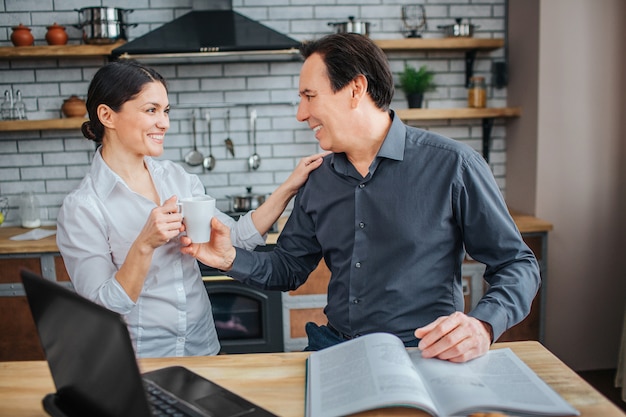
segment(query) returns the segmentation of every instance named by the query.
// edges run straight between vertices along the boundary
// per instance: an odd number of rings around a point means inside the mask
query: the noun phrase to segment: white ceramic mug
[[[210,223],[215,211],[216,198],[204,195],[182,199],[178,202],[179,210],[183,216],[183,221],[186,228],[186,233],[193,243],[199,243],[208,242],[210,239],[211,228]]]

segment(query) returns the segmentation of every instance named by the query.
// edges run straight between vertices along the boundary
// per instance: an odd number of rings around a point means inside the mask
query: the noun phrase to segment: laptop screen
[[[35,274],[23,270],[21,274],[30,307],[56,388],[56,405],[69,415],[112,416],[149,416],[150,412],[139,370],[126,325],[120,315],[93,303],[59,284],[42,278]]]

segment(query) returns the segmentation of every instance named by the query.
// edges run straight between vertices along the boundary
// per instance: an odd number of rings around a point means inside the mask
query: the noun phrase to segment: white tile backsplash
[[[172,119],[163,157],[180,162],[191,147],[191,130],[188,122],[191,109],[210,106],[213,123],[213,152],[217,159],[215,171],[203,173],[201,169],[189,168],[190,172],[198,173],[208,192],[218,197],[218,207],[228,209],[228,194],[244,192],[247,185],[261,192],[270,192],[287,176],[301,157],[320,151],[317,142],[307,126],[295,119],[298,96],[298,77],[301,61],[284,62],[152,64],[168,80]],[[17,221],[17,196],[26,188],[38,193],[48,221],[54,221],[63,195],[73,188],[88,169],[94,149],[94,143],[82,138],[80,131],[0,132],[0,195],[9,195],[12,206],[7,222]],[[366,0],[326,0],[314,2],[299,0],[233,0],[236,11],[299,40],[319,37],[333,31],[328,22],[346,21],[349,15],[370,22],[370,36],[374,39],[402,38],[402,23],[400,17],[401,5],[410,1]],[[85,98],[89,82],[97,69],[108,61],[105,57],[90,58],[0,59],[0,93],[9,88],[22,91],[29,119],[58,118],[63,100],[74,94]],[[71,26],[79,22],[76,10],[87,6],[78,0],[6,0],[0,3],[0,46],[10,47],[11,27],[21,22],[32,27],[36,45],[44,45],[46,27],[54,22],[66,26],[71,45],[80,43],[81,31]],[[390,63],[395,74],[403,68],[405,62],[415,65],[426,64],[435,71],[439,88],[425,97],[427,108],[465,107],[464,52],[395,52],[389,53]],[[470,17],[472,23],[480,25],[476,32],[479,37],[504,37],[504,0],[428,0],[424,2],[429,20],[424,37],[441,37],[437,24],[453,24],[455,16]],[[191,6],[190,0],[162,1],[139,0],[132,3],[134,12],[127,15],[127,23],[139,23],[128,31],[131,40],[187,12]],[[482,130],[480,120],[452,121],[421,121],[419,125],[466,142],[480,151]],[[490,160],[499,184],[504,191],[506,132],[504,122],[496,121],[492,134],[493,149]],[[263,158],[260,171],[249,173],[246,162],[251,150],[248,140],[248,111],[254,107],[259,113],[258,150]],[[478,52],[474,71],[490,80],[491,61],[503,59],[504,51]],[[236,158],[227,155],[223,140],[226,136],[224,118],[227,107],[231,110],[231,137],[235,144]],[[489,106],[506,106],[506,88],[499,90],[489,88]],[[198,122],[198,140],[203,152],[207,151],[206,129],[202,113]],[[406,108],[403,92],[397,90],[392,108]],[[106,2],[108,7],[129,7],[125,1]]]

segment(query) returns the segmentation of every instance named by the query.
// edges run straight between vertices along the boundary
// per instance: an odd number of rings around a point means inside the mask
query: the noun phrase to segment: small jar
[[[485,78],[480,76],[470,77],[470,83],[468,87],[468,107],[473,108],[486,108],[486,93]]]
[[[40,211],[40,206],[39,201],[36,195],[31,192],[25,192],[21,194],[21,198],[19,211],[21,220],[21,226],[24,228],[37,228],[41,226]]]
[[[61,108],[62,113],[67,117],[83,117],[87,114],[86,102],[82,99],[75,95],[73,95],[66,100],[65,99]]]
[[[45,38],[49,45],[65,45],[68,40],[68,35],[65,30],[65,26],[58,25],[56,22],[52,25],[47,27],[47,32]]]
[[[10,38],[12,42],[15,46],[32,46],[34,43],[34,37],[31,32],[30,28],[21,23],[17,26],[12,27],[13,31]]]

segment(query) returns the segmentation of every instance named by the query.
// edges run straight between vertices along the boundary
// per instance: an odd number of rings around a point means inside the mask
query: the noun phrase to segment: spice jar
[[[482,108],[486,107],[486,94],[485,77],[475,76],[470,78],[470,81],[468,89],[468,107],[473,108]]]
[[[34,37],[31,32],[30,28],[21,23],[17,26],[12,27],[13,31],[10,38],[14,46],[32,46],[34,43]]]
[[[47,30],[45,38],[49,45],[65,45],[68,40],[68,35],[65,30],[65,26],[58,25],[56,22],[52,25],[47,27]]]

